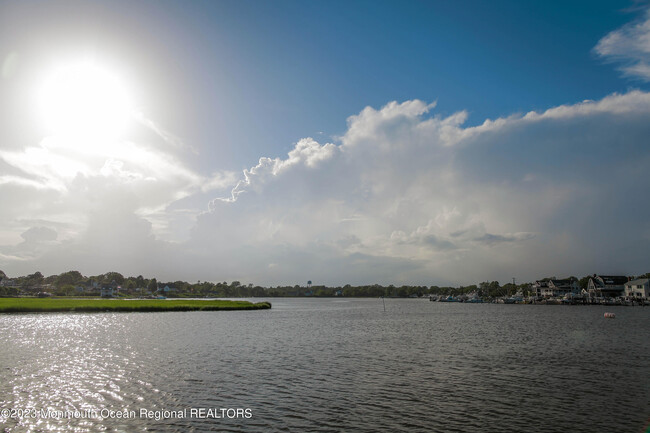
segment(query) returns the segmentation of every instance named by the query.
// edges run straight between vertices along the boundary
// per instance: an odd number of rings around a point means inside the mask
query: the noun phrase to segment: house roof
[[[555,286],[570,285],[572,284],[572,280],[568,279],[559,280],[555,279],[556,280],[551,280],[552,282]]]
[[[626,285],[643,285],[648,283],[648,278],[639,278],[641,279],[637,279],[627,282]]]
[[[613,286],[611,285],[618,286],[623,285],[628,282],[628,278],[625,276],[612,276],[598,275],[599,278],[601,278],[606,286]]]

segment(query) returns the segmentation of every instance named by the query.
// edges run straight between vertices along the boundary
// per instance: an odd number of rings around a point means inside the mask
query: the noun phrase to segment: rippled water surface
[[[386,312],[378,299],[272,299],[272,311],[0,315],[0,408],[13,410],[0,414],[0,424],[6,432],[39,431],[165,431],[426,432],[646,432],[650,414],[650,307],[551,306],[433,303],[423,300],[386,300]],[[248,415],[231,418],[219,409],[249,409]],[[211,416],[191,416],[190,408],[213,409]],[[155,420],[162,410],[177,411],[175,417]],[[107,411],[126,411],[137,416],[121,419]],[[615,311],[617,319],[603,319],[604,311]],[[152,411],[149,416],[140,416],[140,410]]]

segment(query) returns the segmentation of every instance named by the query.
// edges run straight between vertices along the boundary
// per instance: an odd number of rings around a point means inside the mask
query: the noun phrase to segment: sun
[[[133,113],[132,101],[126,86],[116,73],[94,61],[81,61],[63,65],[53,69],[46,77],[38,93],[39,106],[43,122],[48,134],[64,138],[90,140],[101,140],[118,138],[122,134]]]

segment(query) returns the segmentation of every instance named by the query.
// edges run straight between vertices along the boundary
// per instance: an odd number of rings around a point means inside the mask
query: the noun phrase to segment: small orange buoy
[[[615,313],[607,312],[605,312],[604,315],[605,318],[615,318]]]

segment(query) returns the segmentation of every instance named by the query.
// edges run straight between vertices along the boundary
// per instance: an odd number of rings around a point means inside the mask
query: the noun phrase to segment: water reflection
[[[109,407],[131,408],[137,402],[158,391],[147,378],[146,374],[139,374],[135,379],[134,374],[147,368],[147,356],[138,349],[131,327],[134,323],[127,315],[105,314],[26,314],[22,315],[5,315],[0,318],[3,352],[1,357],[3,368],[0,407],[25,410],[30,417],[2,419],[6,428],[20,427],[20,431],[55,431],[75,424],[77,431],[94,431],[99,420],[91,418],[79,419],[56,419],[58,412],[82,412],[99,414],[102,409]]]
[[[650,309],[622,307],[615,320],[603,320],[599,307],[437,304],[418,300],[388,300],[386,313],[378,300],[288,300],[275,300],[271,311],[161,313],[0,315],[0,408],[100,412],[102,411],[181,410],[192,408],[251,408],[252,418],[144,418],[124,419],[93,417],[56,419],[3,417],[1,421],[6,431],[196,431],[484,431],[514,432],[525,431],[641,431],[650,414],[650,342],[641,330],[650,329]]]

